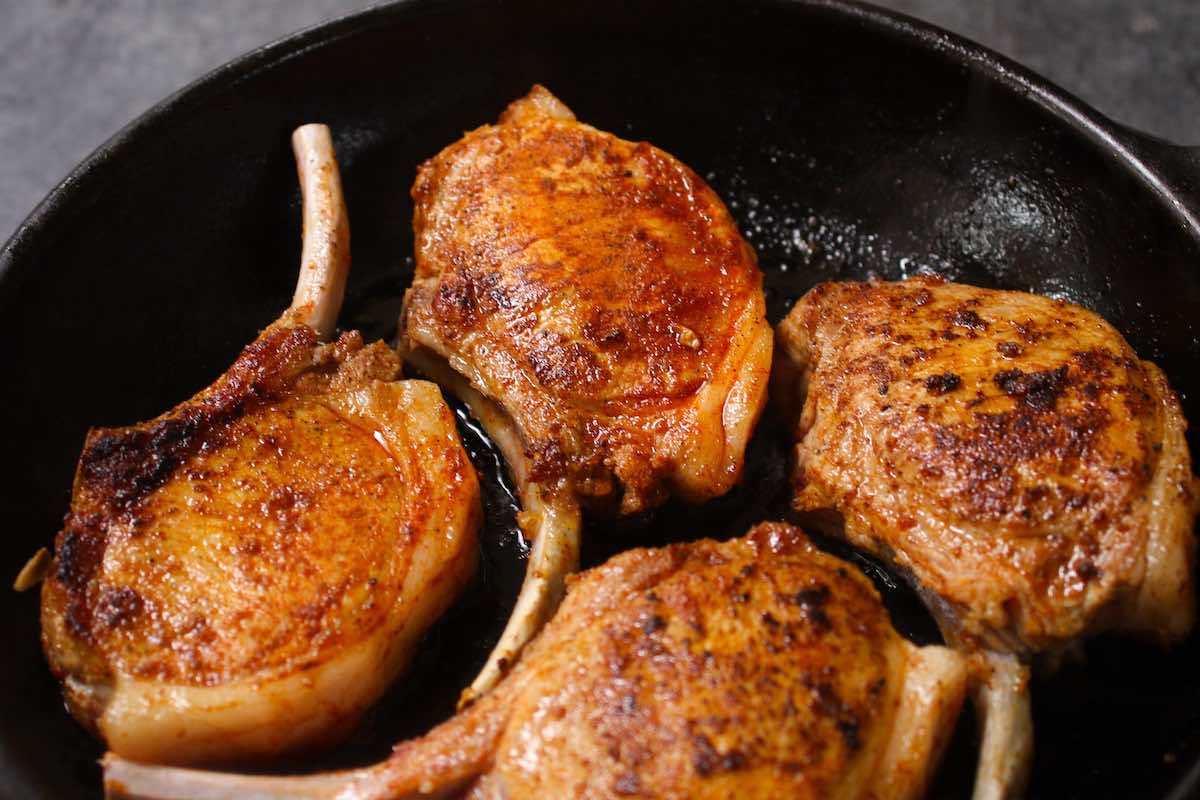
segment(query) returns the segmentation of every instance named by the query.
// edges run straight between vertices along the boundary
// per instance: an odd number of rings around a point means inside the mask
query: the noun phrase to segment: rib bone
[[[292,305],[293,310],[308,308],[304,321],[324,339],[332,334],[343,299],[350,263],[350,247],[348,218],[330,131],[326,125],[309,124],[296,128],[292,140],[300,181],[303,206],[303,240],[300,271]]]
[[[984,657],[986,678],[974,689],[974,703],[981,720],[981,750],[972,800],[1005,800],[1021,797],[1028,779],[1033,749],[1033,723],[1028,685],[1030,672],[1014,655],[987,653]]]
[[[469,705],[491,689],[515,663],[525,645],[551,616],[562,597],[565,578],[579,568],[581,514],[579,503],[565,480],[550,488],[529,480],[520,436],[510,416],[497,404],[473,388],[466,378],[425,348],[416,347],[402,353],[406,361],[460,398],[496,444],[512,470],[520,491],[523,511],[518,519],[523,534],[533,545],[518,600],[501,636],[480,673],[460,697],[460,708]]]

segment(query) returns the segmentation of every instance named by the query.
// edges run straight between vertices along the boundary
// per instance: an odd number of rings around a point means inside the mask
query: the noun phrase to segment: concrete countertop
[[[154,103],[213,68],[254,47],[298,29],[372,5],[364,0],[107,0],[0,0],[0,231],[2,242],[45,194],[94,148]],[[1200,144],[1200,1],[1188,0],[877,0],[878,4],[930,21],[994,48],[1051,79],[1119,121],[1181,144]]]

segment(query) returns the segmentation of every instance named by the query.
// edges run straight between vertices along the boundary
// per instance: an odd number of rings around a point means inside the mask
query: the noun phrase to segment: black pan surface
[[[369,11],[289,38],[233,62],[152,110],[95,153],[35,211],[0,253],[0,328],[12,368],[0,404],[13,425],[7,438],[6,535],[0,543],[0,569],[13,576],[35,548],[50,543],[66,508],[73,466],[87,428],[150,418],[208,383],[289,301],[299,249],[299,202],[287,136],[301,122],[324,121],[334,129],[352,217],[354,270],[343,324],[378,338],[392,336],[401,293],[411,278],[410,186],[417,164],[470,128],[489,121],[534,82],[545,83],[589,123],[668,149],[704,175],[728,204],[761,258],[772,322],[818,280],[934,271],[953,279],[1065,297],[1102,313],[1169,374],[1191,419],[1200,421],[1200,162],[1196,153],[1126,131],[1020,67],[937,29],[854,3],[761,1],[726,5],[686,2],[414,0]],[[1195,637],[1171,653],[1117,638],[1094,640],[1081,660],[1035,682],[1037,763],[1030,795],[1037,798],[1186,797],[1200,786],[1200,655]],[[488,490],[483,572],[453,612],[433,631],[415,667],[340,751],[275,767],[309,769],[376,760],[399,738],[419,733],[446,715],[499,632],[524,570],[503,463],[463,413],[463,433]],[[66,715],[39,649],[36,594],[9,594],[0,621],[8,656],[0,660],[0,792],[9,797],[93,797],[99,794],[98,746]],[[742,488],[698,510],[671,506],[643,520],[588,520],[586,565],[631,545],[739,534],[753,521],[785,514],[785,437],[768,417],[755,438]],[[961,725],[932,796],[968,796],[976,742],[969,717]],[[884,589],[900,628],[921,641],[938,636],[912,595],[877,566],[857,557]]]

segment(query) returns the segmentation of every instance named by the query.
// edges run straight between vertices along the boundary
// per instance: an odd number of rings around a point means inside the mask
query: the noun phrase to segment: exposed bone
[[[980,722],[981,742],[972,800],[1015,800],[1023,795],[1032,764],[1033,748],[1033,724],[1029,689],[1030,671],[1018,656],[1007,650],[1019,646],[1001,631],[992,632],[984,646],[997,649],[980,650],[963,638],[958,613],[937,595],[922,588],[910,577],[938,624],[947,643],[964,652],[974,651],[977,675],[972,691],[972,701]]]
[[[888,797],[924,797],[929,770],[921,766],[939,762],[959,713],[971,678],[968,660],[956,651],[937,646],[917,647],[909,645],[903,691],[905,697],[892,728],[905,734],[893,737],[884,753],[879,770],[884,777],[880,782],[888,787]]]
[[[110,753],[103,760],[105,796],[114,800],[275,800],[279,798],[332,798],[349,785],[355,773],[335,773],[302,777],[283,777],[236,775],[198,770],[145,765],[125,760]]]
[[[497,404],[472,387],[466,378],[430,350],[418,346],[402,353],[404,360],[459,397],[497,445],[513,473],[520,490],[523,510],[519,520],[524,536],[533,543],[526,574],[513,612],[501,637],[480,673],[460,697],[460,708],[470,704],[492,688],[514,664],[522,649],[552,615],[561,600],[566,576],[578,568],[580,547],[581,513],[578,502],[569,486],[546,487],[528,480],[527,463],[518,431],[510,416]]]
[[[988,631],[983,641],[963,635],[960,612],[934,592],[921,585],[914,575],[894,558],[885,556],[885,560],[918,594],[936,622],[947,644],[958,651],[971,654],[976,664],[976,675],[971,698],[980,721],[981,745],[972,800],[1014,800],[1022,795],[1032,765],[1033,745],[1033,729],[1028,667],[1010,651],[1020,647],[1020,642],[1003,630]],[[846,520],[839,514],[810,513],[803,516],[806,523],[836,538],[853,539]],[[980,646],[993,649],[980,650]]]
[[[578,569],[581,521],[578,503],[568,492],[543,489],[538,483],[527,485],[522,494],[524,510],[519,521],[526,536],[533,538],[533,547],[517,602],[501,637],[480,673],[460,698],[460,708],[470,704],[494,687],[516,660],[523,648],[549,619],[563,598],[565,577]]]
[[[306,309],[304,321],[326,339],[331,335],[342,303],[350,265],[349,226],[330,129],[323,124],[308,124],[296,129],[291,138],[296,159],[303,204],[303,226],[301,266],[291,310]],[[22,592],[40,584],[50,566],[51,556],[47,548],[40,548],[29,560],[14,581],[13,589]]]
[[[982,657],[986,665],[986,678],[975,688],[974,701],[980,720],[982,734],[981,748],[972,800],[1008,800],[1022,796],[1029,774],[1033,749],[1033,726],[1029,689],[1029,669],[1013,655],[989,653]]]
[[[338,168],[329,127],[319,124],[307,124],[293,131],[292,141],[300,182],[303,206],[302,218],[303,238],[300,272],[292,304],[294,310],[305,309],[304,321],[326,339],[332,334],[342,302],[350,264],[349,224]]]
[[[95,697],[96,724],[109,746],[131,758],[199,763],[211,758],[251,757],[339,737],[410,658],[424,629],[412,620],[435,618],[449,601],[444,591],[424,591],[427,585],[452,586],[464,580],[473,563],[474,546],[462,550],[470,555],[435,571],[425,546],[419,543],[407,568],[401,596],[412,616],[378,631],[378,635],[340,649],[336,656],[270,680],[200,686],[117,674],[113,681],[87,682],[68,675],[63,681],[68,696]],[[327,335],[341,304],[348,267],[348,231],[329,131],[323,125],[301,127],[292,137],[304,203],[304,253],[294,306],[281,319],[283,325],[310,324]],[[445,438],[447,418],[438,390],[425,382],[388,383],[326,399],[345,419],[369,418],[379,445],[393,453],[414,447],[422,453]],[[455,540],[459,533],[476,528],[477,503],[462,506],[462,514],[438,514],[437,531],[413,530],[418,539],[431,543]],[[173,771],[117,761],[117,775],[132,773],[151,797],[173,784]],[[427,431],[405,409],[434,406],[439,429]],[[17,582],[26,585],[41,567],[35,557]],[[436,508],[440,487],[422,496],[429,509]],[[108,721],[130,719],[137,723],[108,726]]]
[[[398,746],[390,757],[375,765],[361,769],[304,776],[259,776],[143,765],[107,753],[103,761],[105,794],[111,800],[315,800],[431,800],[453,796],[485,769],[509,715],[505,698],[491,693],[422,737]],[[529,673],[510,675],[510,681],[523,682]],[[512,687],[519,692],[519,682]]]
[[[302,191],[304,225],[303,256],[294,300],[288,314],[300,313],[300,319],[326,338],[331,334],[341,305],[349,269],[349,229],[330,132],[325,125],[313,124],[296,129],[292,139]],[[360,792],[343,795],[354,781],[380,773],[389,761],[372,768],[302,776],[264,776],[233,774],[139,763],[108,752],[103,761],[105,793],[107,797],[146,800],[241,798],[321,798],[370,796]],[[393,641],[391,658],[407,658],[416,644],[419,631]],[[431,797],[427,781],[410,796]],[[22,577],[37,565],[37,555],[22,572]]]
[[[350,266],[350,231],[340,176],[330,129],[324,124],[306,124],[293,131],[292,141],[302,199],[302,252],[299,272],[290,312],[299,312],[303,322],[311,327],[323,338],[331,337],[342,305]],[[50,554],[43,548],[30,559],[14,582],[14,590],[25,591],[41,581],[50,565]]]
[[[48,548],[42,547],[28,560],[15,579],[13,585],[13,589],[18,592],[24,592],[40,584],[50,569],[52,558]]]

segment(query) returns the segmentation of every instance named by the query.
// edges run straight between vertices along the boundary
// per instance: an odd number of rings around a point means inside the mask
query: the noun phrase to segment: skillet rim
[[[812,9],[858,23],[872,32],[886,34],[974,72],[1044,110],[1121,165],[1162,205],[1200,249],[1200,146],[1183,146],[1158,138],[1113,120],[1079,97],[1010,58],[965,37],[916,18],[858,0],[748,0],[750,6]],[[50,230],[56,218],[74,197],[104,183],[103,175],[135,155],[170,117],[200,106],[242,82],[314,50],[401,19],[418,19],[424,14],[477,5],[482,0],[393,0],[326,20],[278,38],[221,64],[151,106],[102,142],[51,189],[15,229],[0,249],[0,287],[6,282],[13,267],[36,252],[39,238]],[[1200,795],[1200,756],[1193,756],[1193,761],[1163,800],[1181,800]],[[517,5],[528,0],[494,0],[496,5]]]
[[[1045,110],[1115,159],[1158,199],[1200,247],[1200,187],[1190,199],[1187,184],[1200,184],[1200,146],[1176,145],[1119,123],[1073,94],[1008,57],[940,26],[859,0],[751,0],[746,5],[812,8],[853,20],[879,32],[892,35],[973,70]],[[114,133],[73,168],[27,215],[0,249],[0,284],[17,261],[36,244],[36,238],[76,193],[85,192],[103,170],[114,168],[172,115],[201,104],[219,92],[234,89],[239,83],[316,49],[411,14],[431,13],[455,6],[475,6],[480,0],[392,0],[284,35],[218,66],[155,104]],[[499,0],[499,6],[520,4],[523,0]],[[1191,164],[1169,164],[1172,157],[1187,159]]]
[[[859,0],[750,0],[749,5],[810,8],[838,15],[947,58],[990,79],[1046,111],[1121,163],[1159,200],[1200,246],[1200,189],[1194,189],[1198,197],[1190,198],[1187,183],[1200,183],[1200,147],[1180,146],[1117,122],[1078,97],[1008,57],[967,38],[922,20]],[[455,6],[475,5],[480,0],[392,0],[384,3],[324,21],[266,43],[215,68],[161,100],[111,135],[66,175],[21,222],[0,249],[0,282],[4,281],[12,266],[35,245],[37,237],[76,193],[85,192],[103,170],[113,168],[170,116],[200,104],[221,91],[235,89],[239,83],[313,50],[382,25],[395,18]],[[1169,165],[1172,157],[1187,159],[1194,163]],[[498,5],[516,5],[526,0],[499,0]]]

